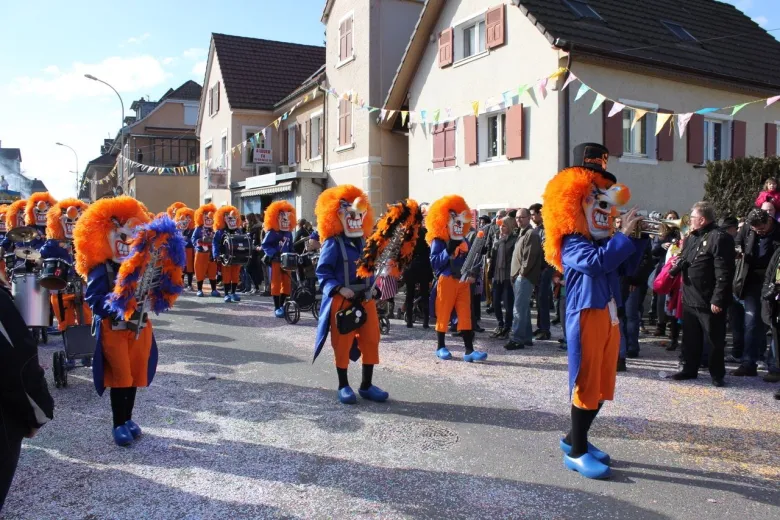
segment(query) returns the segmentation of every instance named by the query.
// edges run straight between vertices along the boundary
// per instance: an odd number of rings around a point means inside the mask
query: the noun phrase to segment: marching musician
[[[191,291],[194,272],[194,263],[195,251],[192,239],[195,227],[194,218],[195,211],[185,206],[176,210],[174,218],[177,228],[182,235],[185,241],[185,249],[186,263],[184,272],[187,278],[186,286]]]
[[[183,208],[187,208],[186,204],[182,202],[174,202],[166,209],[166,213],[171,220],[175,220],[177,211]]]
[[[34,227],[39,233],[41,238],[46,237],[47,219],[48,211],[58,202],[47,192],[38,192],[31,195],[25,206],[25,226]],[[40,249],[44,242],[42,239],[39,246],[35,249]]]
[[[27,200],[19,200],[11,204],[6,211],[5,219],[7,232],[11,232],[15,229],[25,227],[25,211]],[[44,242],[42,236],[31,241],[27,242],[23,242],[13,241],[7,234],[2,243],[3,254],[14,253],[17,248],[28,247],[35,250],[40,249]],[[6,267],[9,269],[15,269],[24,267],[31,272],[36,265],[36,262],[32,260],[27,260],[14,256],[12,265]]]
[[[219,297],[220,293],[217,290],[217,264],[213,261],[211,253],[214,237],[213,224],[214,226],[214,215],[218,209],[212,202],[199,207],[194,213],[195,225],[196,226],[191,238],[192,243],[195,249],[194,260],[194,265],[195,277],[197,285],[197,297],[203,297],[203,283],[206,278],[210,281],[211,291],[211,297]]]
[[[3,242],[5,241],[7,228],[5,218],[6,212],[9,206],[8,205],[0,204],[0,284],[8,285],[6,275],[5,251],[3,248]]]
[[[295,209],[288,201],[275,201],[265,210],[264,227],[266,233],[262,243],[262,248],[265,254],[265,262],[271,266],[271,294],[274,300],[275,314],[276,318],[284,318],[284,313],[283,307],[287,297],[291,294],[291,274],[281,268],[281,254],[292,252],[293,241],[292,224],[296,218]]]
[[[233,206],[228,205],[218,209],[214,218],[214,226],[216,230],[212,252],[212,257],[215,262],[226,254],[222,246],[225,235],[232,235],[241,233],[239,226],[239,210]],[[238,302],[242,299],[235,293],[240,279],[240,272],[241,266],[237,264],[235,265],[222,265],[222,279],[225,291],[224,302]]]

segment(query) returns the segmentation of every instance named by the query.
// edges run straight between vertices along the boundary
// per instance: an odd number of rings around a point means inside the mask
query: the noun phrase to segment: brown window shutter
[[[289,148],[288,150],[289,142],[289,129],[285,129],[284,133],[283,144],[283,155],[281,163],[284,164],[289,164]]]
[[[777,148],[777,125],[773,123],[766,123],[765,128],[765,157],[771,157],[776,156],[778,151]]]
[[[325,154],[324,149],[324,125],[323,123],[324,119],[324,115],[319,118],[319,146],[318,150],[319,152],[319,156],[324,157]]]
[[[734,120],[732,124],[732,138],[731,142],[732,146],[731,155],[732,158],[742,158],[746,156],[746,122],[744,121]]]
[[[215,87],[216,92],[215,99],[215,113],[219,112],[220,104],[220,84],[218,81]]]
[[[444,161],[445,153],[445,133],[442,125],[437,125],[433,131],[433,168],[435,169],[444,167],[445,159]]]
[[[687,127],[687,162],[693,164],[702,164],[704,161],[704,117],[700,114],[694,114],[691,119]]]
[[[294,145],[295,163],[300,165],[301,153],[301,130],[300,125],[296,125],[294,129]]]
[[[477,164],[478,160],[477,135],[477,118],[473,115],[463,116],[464,134],[464,149],[465,163],[469,165]]]
[[[455,142],[456,138],[456,123],[453,121],[444,124],[444,166],[446,167],[455,166],[456,162],[455,150],[456,150]]]
[[[506,138],[506,153],[507,159],[522,159],[524,155],[524,106],[521,104],[514,105],[508,108],[505,115],[506,119],[505,126],[507,135]]]
[[[447,28],[440,33],[438,43],[439,47],[438,62],[440,68],[443,68],[452,65],[453,61],[453,28]]]
[[[673,161],[674,157],[674,118],[670,117],[657,136],[657,160],[662,161]],[[672,111],[664,109],[659,109],[658,113],[672,113]],[[650,129],[648,126],[648,131],[655,131],[655,129]]]
[[[616,115],[610,118],[608,116],[614,105],[613,101],[608,101],[603,104],[603,142],[609,151],[610,157],[619,157],[623,155],[623,120],[620,115]]]
[[[353,25],[353,18],[349,18],[349,19],[345,21],[345,25],[347,33],[346,38],[346,53],[345,58],[350,58],[353,54],[353,33],[352,29]]]
[[[345,130],[345,144],[350,144],[353,142],[352,129],[352,102],[348,100],[344,100],[345,106],[345,116],[344,120]]]
[[[339,116],[338,120],[339,134],[338,142],[339,146],[343,146],[345,143],[345,128],[344,121],[345,115],[344,100],[339,100]]]
[[[210,89],[209,90],[209,95],[208,104],[209,108],[208,111],[209,115],[213,115],[213,88],[212,88]]]
[[[485,19],[486,21],[486,45],[488,49],[491,49],[503,45],[505,42],[505,7],[503,4],[492,8],[487,11]]]
[[[347,49],[346,42],[346,20],[342,21],[339,27],[339,61],[343,61],[346,56],[346,47]]]
[[[311,118],[305,122],[305,136],[304,141],[302,145],[304,149],[304,156],[307,161],[311,158],[311,145],[310,147],[311,139]]]

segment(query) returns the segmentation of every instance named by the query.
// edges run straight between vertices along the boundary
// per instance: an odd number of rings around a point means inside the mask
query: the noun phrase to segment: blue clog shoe
[[[441,347],[443,348],[439,348],[436,352],[436,356],[440,359],[444,360],[448,360],[452,359],[452,355],[450,351],[445,347]]]
[[[240,296],[237,294],[232,294],[230,295],[233,302],[240,302],[241,300]]]
[[[579,473],[585,477],[591,479],[605,479],[611,477],[611,471],[610,467],[600,462],[589,452],[577,458],[573,458],[564,454],[564,464],[566,468]]]
[[[366,389],[367,390],[359,389],[359,395],[364,399],[376,402],[382,402],[386,401],[389,397],[389,393],[373,385]]]
[[[213,297],[220,297],[220,295],[219,291],[215,290],[212,290],[211,295]]]
[[[463,360],[466,362],[482,361],[486,360],[488,356],[486,352],[483,352],[474,350],[471,354],[464,355]]]
[[[113,438],[115,442],[119,446],[127,446],[131,444],[133,440],[133,436],[126,425],[121,425],[114,428],[113,433]]]
[[[610,463],[611,459],[609,455],[588,442],[588,453],[590,454],[600,462],[606,465]],[[572,449],[570,445],[566,443],[564,438],[561,438],[559,444],[561,449],[566,455],[570,455]]]
[[[284,309],[280,307],[275,310],[274,313],[277,318],[284,318]]]
[[[198,290],[196,296],[199,297],[203,297],[205,296],[203,291],[202,290]]]
[[[140,426],[132,420],[128,420],[125,424],[131,435],[134,440],[141,436],[142,432]]]
[[[229,303],[233,301],[230,294],[226,294],[223,299],[224,302]]]
[[[356,404],[357,400],[356,396],[353,390],[348,386],[338,390],[338,398],[341,403],[346,404]]]

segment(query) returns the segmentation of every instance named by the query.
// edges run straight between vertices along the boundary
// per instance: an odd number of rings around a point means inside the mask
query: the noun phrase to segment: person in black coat
[[[780,342],[780,249],[776,249],[771,259],[764,276],[762,292],[762,308],[761,313],[763,321],[770,328],[772,335],[772,344],[767,361],[768,374],[764,377],[764,381],[776,383],[780,381],[780,370],[778,366]],[[777,390],[774,395],[775,399],[780,399],[780,390]]]
[[[655,264],[649,240],[642,258],[636,271],[631,275],[621,277],[621,294],[624,305],[619,312],[621,329],[621,343],[618,370],[625,371],[625,358],[638,358],[640,349],[639,338],[643,307],[648,288],[648,278],[655,268]]]
[[[430,261],[430,248],[424,237],[427,232],[425,228],[421,228],[414,249],[412,260],[402,275],[406,286],[405,315],[407,327],[412,328],[414,319],[414,301],[418,295],[421,299],[421,304],[423,315],[423,328],[429,328],[429,309],[430,285],[433,278],[433,273]]]
[[[16,308],[9,293],[0,287],[0,510],[1,512],[18,463],[23,438],[32,438],[43,425],[53,418],[54,403],[48,389],[43,370],[39,364],[37,347],[20,313]]]

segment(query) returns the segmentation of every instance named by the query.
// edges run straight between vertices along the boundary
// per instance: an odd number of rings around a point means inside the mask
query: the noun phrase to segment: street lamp
[[[75,198],[79,198],[80,187],[79,184],[79,174],[78,157],[76,151],[71,147],[63,143],[57,142],[56,145],[68,148],[73,152],[76,159],[76,169],[74,173],[76,174],[76,193]]]
[[[124,143],[124,136],[123,129],[125,122],[125,117],[124,104],[121,96],[118,92],[113,86],[106,82],[90,74],[84,74],[85,78],[102,83],[106,85],[114,91],[118,97],[120,101],[122,112],[122,120],[120,126],[120,154],[123,153]],[[119,175],[120,179],[124,180],[124,161],[120,161],[119,169],[120,173]]]

